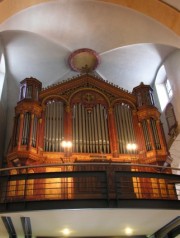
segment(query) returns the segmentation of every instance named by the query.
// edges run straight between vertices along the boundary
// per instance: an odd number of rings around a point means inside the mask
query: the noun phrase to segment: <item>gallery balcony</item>
[[[68,163],[18,167],[1,169],[0,172],[0,212],[26,211],[33,210],[80,208],[151,208],[174,209],[180,209],[180,202],[178,199],[180,192],[180,176],[172,173],[172,169],[158,166],[120,163],[102,163]],[[179,171],[179,169],[173,168],[173,171]],[[155,172],[148,172],[153,170]]]

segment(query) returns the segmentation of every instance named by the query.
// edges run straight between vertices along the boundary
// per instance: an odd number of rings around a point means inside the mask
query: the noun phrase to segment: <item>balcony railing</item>
[[[162,167],[158,166],[116,163],[71,163],[66,164],[57,164],[19,167],[2,169],[0,171],[0,211],[10,211],[57,208],[79,208],[102,207],[151,207],[180,209],[180,201],[178,197],[180,193],[180,176],[171,173],[171,168],[162,169]],[[172,170],[179,170],[174,168]]]

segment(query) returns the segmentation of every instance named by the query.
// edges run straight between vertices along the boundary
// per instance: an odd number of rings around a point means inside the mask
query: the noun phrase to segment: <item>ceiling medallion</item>
[[[71,69],[77,72],[87,73],[92,71],[96,69],[99,63],[99,57],[97,53],[94,50],[86,48],[81,48],[83,49],[79,49],[70,54],[69,59],[68,57],[68,62]]]

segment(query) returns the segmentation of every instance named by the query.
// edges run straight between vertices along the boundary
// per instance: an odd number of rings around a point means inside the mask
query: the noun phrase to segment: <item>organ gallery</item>
[[[163,165],[168,155],[168,152],[158,110],[155,106],[151,87],[142,83],[133,89],[132,93],[116,86],[91,73],[82,73],[76,77],[66,80],[55,85],[51,85],[46,88],[42,88],[41,82],[34,78],[26,78],[20,84],[19,100],[15,108],[14,126],[9,151],[7,157],[8,167],[44,165],[43,167],[26,169],[26,173],[33,173],[57,171],[62,172],[65,168],[60,166],[69,162],[69,172],[74,170],[73,164],[82,163],[87,163],[85,170],[93,170],[93,164],[98,163],[102,163],[102,168],[105,163],[118,163],[118,170],[121,170],[121,163],[128,163],[128,171],[150,171],[155,172],[155,168],[136,167],[136,164],[157,165]],[[134,182],[132,179],[132,191],[135,197],[140,196],[133,187]],[[73,186],[71,186],[71,197],[73,197]],[[150,182],[146,185],[153,189]],[[52,167],[45,167],[51,163]],[[16,174],[16,168],[12,173]],[[163,187],[165,193],[165,187]]]

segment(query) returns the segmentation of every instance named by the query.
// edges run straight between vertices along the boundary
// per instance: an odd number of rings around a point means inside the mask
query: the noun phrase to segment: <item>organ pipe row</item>
[[[38,122],[38,118],[35,114],[35,116],[32,114],[28,112],[24,113],[26,114],[22,114],[23,121],[22,134],[22,138],[20,144],[23,145],[29,145],[30,142],[30,146],[35,147],[36,147],[37,136]],[[20,135],[20,115],[17,115],[16,119],[15,117],[14,132],[13,145],[16,146],[17,146],[19,141]],[[30,130],[32,126],[32,136],[30,139]],[[33,121],[32,119],[33,117]]]
[[[105,107],[102,105],[98,104],[90,111],[86,109],[83,105],[79,103],[80,104],[75,104],[73,108],[73,151],[75,152],[86,153],[110,153],[110,147],[108,129],[107,111]]]
[[[62,102],[60,101],[49,101],[47,105],[46,104],[45,117],[45,127],[44,146],[44,150],[47,151],[57,152],[58,151],[63,151],[62,142],[64,139],[64,106]]]
[[[143,120],[142,122],[142,126],[145,142],[147,152],[148,151],[152,150],[152,146],[149,133],[148,128],[147,122],[148,123],[146,120]]]
[[[120,103],[122,104],[117,104],[115,107],[115,120],[118,138],[118,147],[119,153],[125,154],[126,153],[133,153],[136,151],[132,150],[128,150],[127,147],[128,144],[135,144],[136,141],[135,136],[133,125],[133,122],[132,111],[129,105],[124,103]]]
[[[142,123],[143,132],[145,140],[145,143],[147,151],[148,151],[152,150],[153,146],[154,143],[155,149],[160,150],[161,148],[160,140],[159,138],[156,122],[157,121],[152,118],[151,117],[149,121],[149,119],[147,120],[143,120]],[[150,133],[152,133],[153,139],[153,141],[151,140]],[[150,123],[150,128],[149,130],[148,123]]]
[[[90,112],[83,104],[79,103],[73,106],[73,129],[72,134],[73,152],[84,153],[111,153],[108,122],[108,115],[106,107],[98,103]],[[46,106],[45,113],[44,151],[57,152],[61,152],[65,150],[62,146],[62,142],[64,139],[64,104],[60,101],[49,101]],[[132,108],[127,104],[123,103],[115,104],[114,110],[115,122],[117,133],[118,149],[118,153],[123,154],[136,153],[136,151],[127,149],[127,144],[135,144],[136,140],[133,124]],[[38,118],[35,114],[33,118],[32,131],[32,141],[29,141],[30,128],[31,124],[31,113],[25,112],[23,119],[22,139],[21,144],[26,146],[30,142],[32,147],[36,147],[37,132],[38,124]],[[152,150],[152,144],[147,120],[142,120],[142,127],[147,151]],[[161,149],[161,146],[155,120],[151,118],[150,123],[155,146],[156,149]],[[18,144],[20,121],[20,116],[18,115],[15,119],[15,130],[14,147]]]

